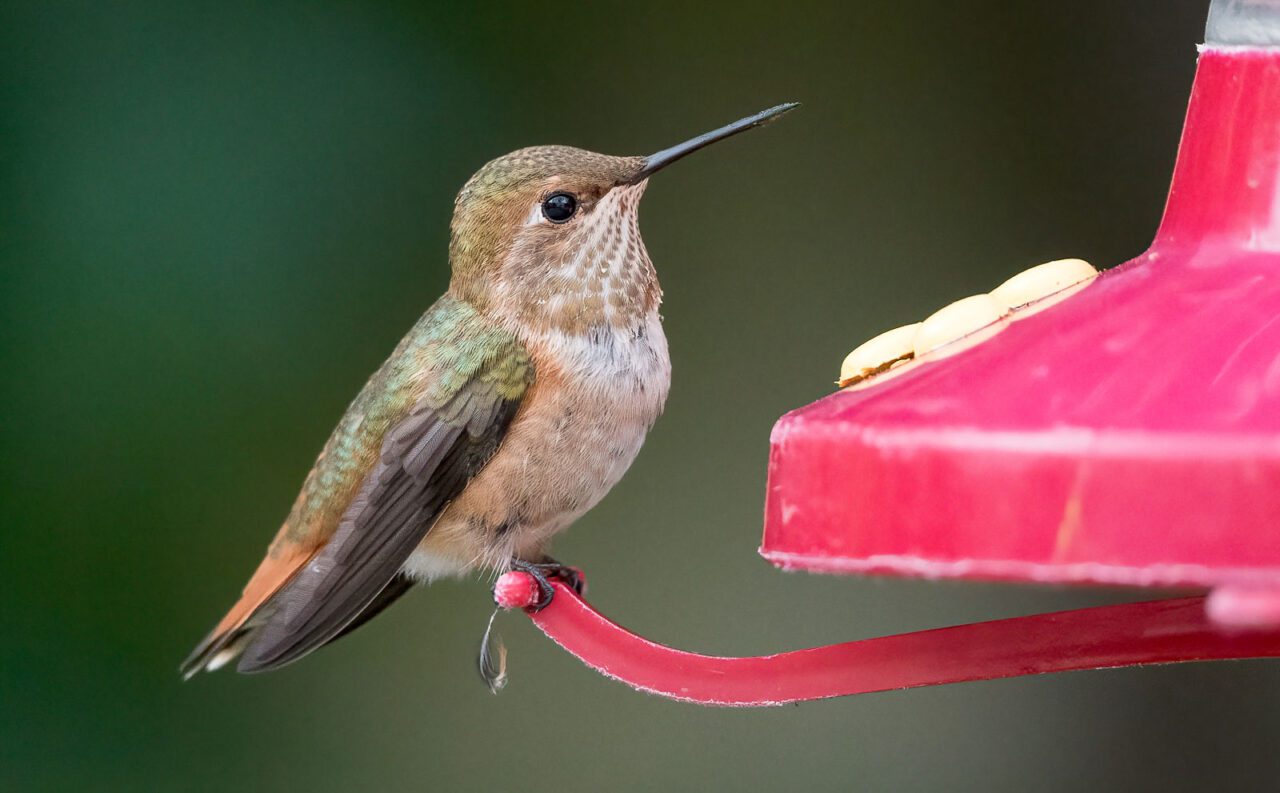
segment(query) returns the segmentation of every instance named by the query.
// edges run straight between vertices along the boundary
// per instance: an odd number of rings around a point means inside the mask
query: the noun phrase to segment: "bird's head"
[[[624,325],[656,309],[662,295],[638,228],[638,204],[651,175],[695,150],[771,121],[797,105],[783,104],[648,156],[616,157],[565,146],[540,146],[520,150],[488,162],[464,185],[455,202],[450,248],[453,293],[483,309],[522,323],[550,326],[568,332],[583,332],[604,322]]]

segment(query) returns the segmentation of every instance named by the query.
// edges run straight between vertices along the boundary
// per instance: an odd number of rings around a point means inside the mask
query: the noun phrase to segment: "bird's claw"
[[[539,589],[540,599],[529,607],[532,612],[540,611],[550,604],[554,598],[555,590],[551,582],[552,579],[557,579],[569,586],[580,596],[584,594],[586,589],[586,579],[578,568],[565,565],[550,559],[540,562],[531,562],[519,559],[511,559],[510,568],[515,571],[524,572],[534,579]]]

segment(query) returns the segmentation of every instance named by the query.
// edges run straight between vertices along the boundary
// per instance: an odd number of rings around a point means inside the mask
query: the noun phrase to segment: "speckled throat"
[[[577,335],[602,326],[632,327],[658,309],[661,299],[661,288],[638,228],[638,206],[647,182],[632,185],[619,185],[607,191],[581,216],[572,232],[560,239],[520,235],[501,267],[501,274],[494,292],[495,303],[503,315],[516,318],[526,328],[552,329]],[[534,211],[525,223],[546,223]]]

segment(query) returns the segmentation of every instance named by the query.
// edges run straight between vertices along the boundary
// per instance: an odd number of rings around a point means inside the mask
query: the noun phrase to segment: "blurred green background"
[[[178,680],[176,664],[236,597],[337,417],[367,376],[447,282],[447,225],[455,190],[486,159],[525,145],[562,142],[617,154],[645,153],[786,99],[806,104],[780,124],[702,153],[654,179],[642,210],[646,241],[663,280],[675,378],[668,410],[627,479],[555,546],[558,555],[590,571],[594,603],[627,626],[685,649],[753,653],[1131,597],[1127,594],[780,574],[757,557],[768,433],[780,413],[824,395],[850,347],[1041,260],[1077,254],[1107,267],[1138,253],[1151,237],[1164,201],[1206,2],[874,2],[842,4],[490,4],[4,3],[0,12],[0,421],[4,603],[0,653],[0,787],[6,790],[1175,790],[1272,788],[1280,770],[1280,666],[1258,662],[1075,674],[885,694],[762,711],[709,710],[641,695],[588,671],[514,615],[500,621],[510,649],[511,686],[495,698],[477,681],[472,658],[490,606],[481,582],[446,583],[417,592],[359,633],[280,673]]]

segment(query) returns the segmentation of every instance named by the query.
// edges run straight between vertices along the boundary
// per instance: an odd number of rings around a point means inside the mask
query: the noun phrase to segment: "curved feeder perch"
[[[641,690],[704,704],[753,706],[893,689],[1061,671],[1161,663],[1280,656],[1280,0],[1214,0],[1164,217],[1149,251],[1036,310],[1017,312],[981,333],[784,416],[773,429],[762,556],[783,569],[1035,582],[1190,588],[1205,595],[998,620],[757,657],[725,658],[693,654],[655,644],[612,623],[560,582],[553,603],[530,616],[540,629],[591,667]],[[525,573],[512,572],[499,581],[499,605],[527,608],[537,595]]]

